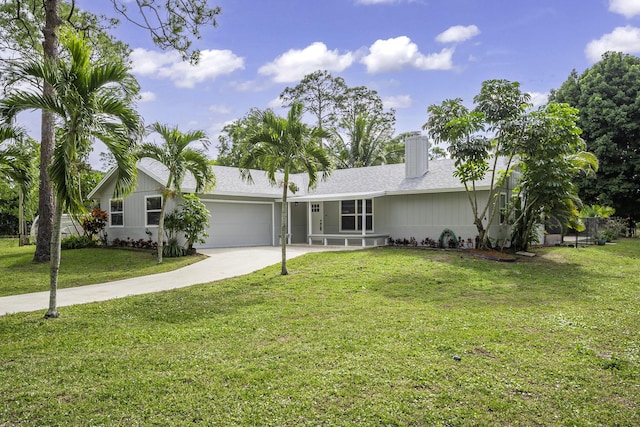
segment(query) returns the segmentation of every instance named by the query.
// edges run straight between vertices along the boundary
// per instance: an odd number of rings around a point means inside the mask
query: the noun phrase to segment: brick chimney
[[[405,138],[405,178],[409,179],[421,177],[428,172],[428,146],[429,148],[428,138],[417,133],[418,134]]]

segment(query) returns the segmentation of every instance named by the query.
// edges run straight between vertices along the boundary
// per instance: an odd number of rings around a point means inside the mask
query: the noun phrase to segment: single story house
[[[320,181],[315,189],[307,189],[308,177],[303,173],[294,175],[290,178],[298,184],[299,192],[288,195],[288,243],[307,244],[350,244],[367,245],[384,244],[389,237],[421,240],[427,238],[437,240],[444,230],[450,230],[459,238],[474,239],[477,235],[467,193],[457,178],[453,176],[455,161],[448,159],[428,161],[428,142],[425,137],[415,136],[406,140],[405,163],[348,169],[336,170],[324,181]],[[217,185],[210,191],[198,195],[212,213],[206,242],[199,247],[275,246],[279,244],[280,233],[281,189],[270,185],[263,171],[252,170],[253,183],[244,182],[238,168],[213,166]],[[123,200],[113,198],[114,182],[113,172],[107,174],[88,197],[100,200],[100,207],[109,213],[109,223],[106,230],[110,241],[114,239],[147,239],[150,231],[155,240],[161,204],[161,187],[166,183],[167,171],[163,165],[150,159],[141,159],[136,190]],[[479,190],[481,206],[488,197],[490,178],[490,174],[475,187]],[[507,231],[497,217],[489,235],[494,238],[503,236]],[[182,187],[184,193],[192,193],[194,186],[193,178],[187,177]],[[505,201],[510,182],[500,194],[500,202]],[[178,201],[172,200],[167,212],[176,207]]]

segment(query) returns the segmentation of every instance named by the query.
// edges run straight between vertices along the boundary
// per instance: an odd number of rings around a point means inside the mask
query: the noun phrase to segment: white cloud
[[[277,97],[268,102],[267,107],[271,109],[279,109],[283,108],[283,104],[281,99],[279,98],[281,97]]]
[[[237,81],[231,82],[229,85],[238,91],[243,92],[259,92],[264,90],[271,86],[268,82],[261,81],[255,80],[251,80],[242,82]]]
[[[139,75],[172,80],[177,87],[193,88],[196,84],[209,80],[213,80],[222,75],[227,75],[244,68],[244,59],[237,56],[230,50],[201,50],[200,59],[196,66],[182,60],[180,54],[174,51],[164,53],[138,48],[133,50],[131,54],[132,66],[132,72]]]
[[[609,0],[609,11],[621,14],[628,18],[630,18],[640,14],[640,2],[637,0]]]
[[[164,52],[151,51],[141,48],[137,48],[132,51],[130,56],[132,63],[132,73],[147,76],[151,76],[157,73],[162,68],[181,61],[181,57],[179,53],[174,51]]]
[[[365,64],[369,73],[389,72],[398,71],[408,67],[412,67],[422,70],[444,70],[452,68],[452,56],[454,52],[454,48],[445,48],[441,52],[425,55],[419,52],[418,46],[414,43],[406,36],[397,37],[385,40],[377,40],[369,49],[369,54],[362,58],[361,62]]]
[[[156,95],[154,92],[146,91],[144,92],[140,92],[140,102],[143,103],[148,102],[152,102],[156,100]]]
[[[528,92],[531,97],[530,103],[531,102],[534,106],[535,107],[540,106],[546,104],[548,101],[549,93],[532,92]]]
[[[260,67],[258,72],[263,75],[272,76],[273,80],[278,83],[287,83],[301,80],[305,75],[318,70],[326,70],[336,72],[340,72],[352,65],[354,58],[354,54],[350,52],[340,55],[338,50],[329,51],[324,43],[320,42],[315,42],[301,50],[292,49],[279,56],[273,61]]]
[[[383,103],[386,108],[402,109],[411,107],[412,103],[412,99],[411,99],[410,95],[401,95],[397,96],[392,96],[386,97],[382,99]]]
[[[441,43],[457,43],[465,41],[474,37],[481,33],[476,25],[471,25],[467,26],[457,25],[449,28],[436,36],[436,40]]]
[[[600,39],[590,41],[585,49],[585,53],[588,59],[592,62],[598,62],[606,51],[613,51],[631,54],[640,53],[640,28],[629,26],[615,28],[611,33],[603,35]]]
[[[213,113],[220,114],[228,114],[232,111],[229,107],[222,105],[212,105],[210,106],[209,107],[209,111]]]

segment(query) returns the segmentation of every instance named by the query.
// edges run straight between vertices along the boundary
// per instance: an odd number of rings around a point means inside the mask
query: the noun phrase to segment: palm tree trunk
[[[282,262],[281,275],[288,275],[288,272],[286,264],[286,255],[287,233],[287,202],[288,180],[288,171],[285,171],[285,176],[283,184],[283,197],[281,209],[281,244]]]
[[[163,195],[162,198],[161,209],[158,227],[157,241],[158,245],[157,250],[157,264],[161,264],[163,261],[163,245],[164,223],[164,219],[166,208],[166,200],[168,199],[168,195]]]
[[[51,255],[50,266],[50,290],[49,307],[44,316],[46,318],[56,318],[60,316],[57,310],[57,291],[58,277],[60,265],[61,249],[61,232],[62,210],[61,204],[57,202],[55,209],[50,251]]]
[[[19,221],[18,229],[19,239],[19,246],[21,247],[26,244],[25,239],[25,235],[24,212],[24,192],[21,185],[18,189],[19,195],[19,209],[18,213]]]
[[[54,211],[54,198],[48,172],[48,168],[52,161],[55,137],[54,128],[54,115],[49,112],[43,111],[41,125],[39,188],[38,223],[38,230],[34,262],[45,262],[50,260],[50,250],[52,243],[52,231]],[[62,23],[58,15],[58,0],[45,0],[45,27],[43,31],[44,38],[43,45],[45,58],[52,61],[58,57],[58,42],[55,29]],[[43,88],[44,94],[50,96],[55,95],[52,87],[45,83]]]

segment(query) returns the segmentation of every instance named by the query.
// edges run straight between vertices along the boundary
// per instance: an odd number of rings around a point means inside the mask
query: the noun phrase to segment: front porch
[[[373,227],[380,226],[374,219],[374,200],[383,195],[379,193],[357,193],[351,194],[315,195],[311,196],[293,197],[288,201],[287,230],[289,244],[296,244],[305,243],[309,245],[319,244],[325,246],[334,245],[367,247],[372,246],[387,245],[390,235],[384,227],[376,232]]]
[[[379,246],[379,241],[383,245],[388,245],[389,234],[346,234],[308,234],[308,244],[312,246],[314,241],[321,241],[324,246],[331,244],[335,241],[343,241],[345,246],[349,246],[349,240],[355,240],[359,241],[362,247],[371,246]],[[373,243],[367,246],[367,242]]]

